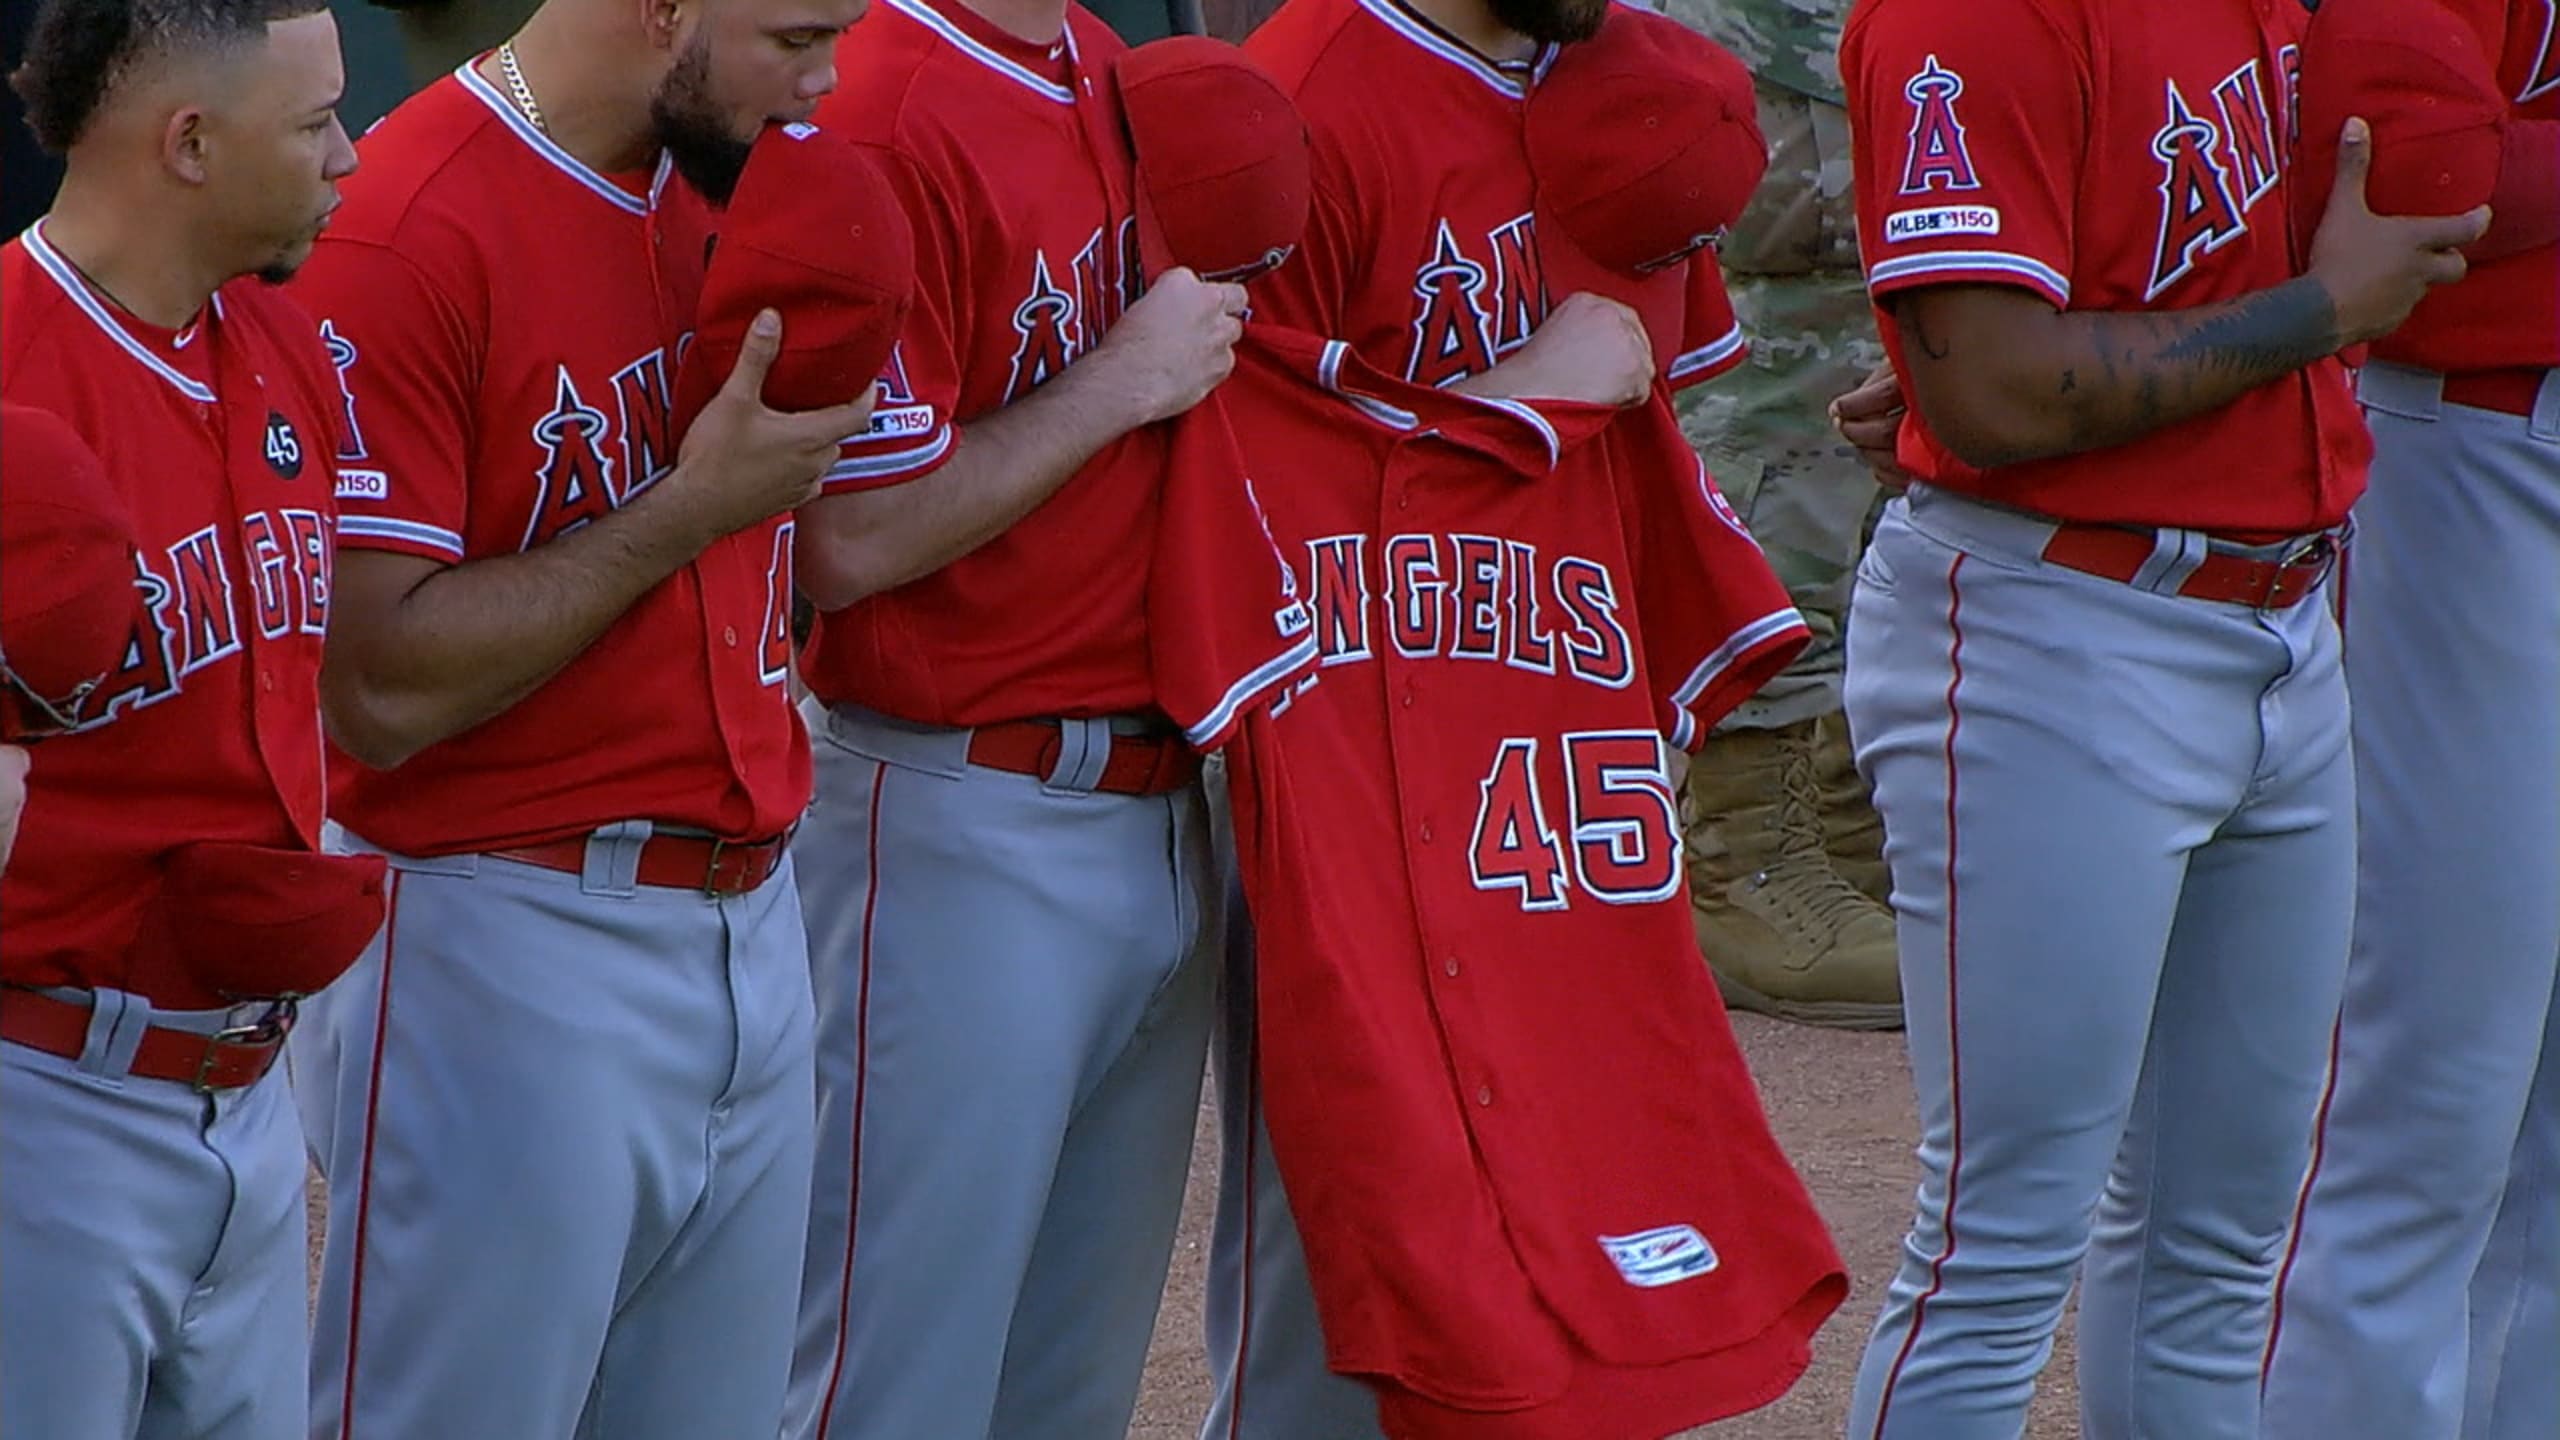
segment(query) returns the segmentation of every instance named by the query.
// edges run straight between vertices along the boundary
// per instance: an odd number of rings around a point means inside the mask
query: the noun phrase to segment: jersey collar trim
[[[1389,29],[1425,51],[1461,69],[1507,99],[1522,100],[1553,64],[1559,48],[1552,45],[1544,47],[1527,69],[1525,78],[1519,71],[1498,66],[1392,0],[1356,0],[1360,6]]]
[[[960,26],[921,0],[883,0],[886,5],[935,33],[938,37],[981,64],[1049,101],[1066,105],[1075,104],[1075,92],[1033,72],[966,33]],[[1078,60],[1072,23],[1062,32],[1070,60]]]
[[[77,272],[45,239],[41,220],[25,233],[25,249],[38,265],[100,330],[131,356],[189,399],[204,404],[218,403],[216,391],[172,367],[135,336],[103,304]],[[213,306],[217,320],[220,316],[218,296]]]
[[[1347,343],[1329,339],[1317,359],[1316,376],[1318,385],[1346,401],[1370,420],[1396,431],[1410,433],[1422,427],[1421,416],[1345,386],[1339,371],[1349,351]],[[1530,405],[1514,399],[1471,395],[1447,390],[1439,392],[1462,404],[1499,412],[1523,424],[1538,437],[1545,450],[1550,472],[1561,461],[1562,441],[1552,423]]]
[[[609,181],[566,151],[530,123],[514,103],[503,96],[474,69],[475,62],[467,62],[454,72],[463,87],[486,106],[536,153],[580,184],[630,214],[641,215],[649,214],[649,204]]]

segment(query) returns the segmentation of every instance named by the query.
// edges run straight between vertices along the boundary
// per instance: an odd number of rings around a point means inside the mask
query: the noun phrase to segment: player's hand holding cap
[[[1680,352],[1687,296],[1680,262],[1701,250],[1738,217],[1765,172],[1768,152],[1757,125],[1750,75],[1733,56],[1676,21],[1621,5],[1594,39],[1565,46],[1526,104],[1523,136],[1538,195],[1538,241],[1548,293],[1558,301],[1583,290],[1626,303],[1642,318],[1659,367]]]
[[[47,411],[0,404],[0,740],[21,741],[69,730],[89,692],[120,665],[142,601],[136,583],[134,522],[129,508],[112,486],[97,455],[65,421]]]
[[[817,410],[857,400],[874,384],[890,357],[912,301],[915,269],[911,229],[883,175],[862,148],[811,124],[770,125],[756,141],[721,223],[698,302],[694,339],[679,369],[676,420],[678,439],[729,377],[757,314],[771,308],[782,317],[781,348],[765,380],[763,403],[777,411]]]
[[[2429,0],[2358,0],[2323,6],[2309,24],[2301,63],[2300,128],[2293,195],[2300,232],[2306,241],[2316,232],[2330,198],[2344,125],[2353,117],[2367,120],[2376,162],[2367,180],[2366,203],[2377,215],[2456,216],[2490,200],[2499,176],[2508,108],[2483,41],[2455,9]]]
[[[1283,263],[1303,238],[1313,188],[1307,128],[1292,102],[1263,69],[1234,45],[1205,37],[1175,36],[1132,48],[1114,60],[1110,77],[1135,163],[1135,208],[1142,263],[1149,278],[1179,266],[1191,269],[1208,282],[1242,283]]]

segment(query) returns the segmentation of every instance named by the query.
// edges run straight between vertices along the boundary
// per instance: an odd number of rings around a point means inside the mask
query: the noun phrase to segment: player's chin
[[[317,230],[312,236],[297,242],[281,251],[253,272],[256,278],[269,285],[281,286],[289,282],[309,259],[316,245]]]

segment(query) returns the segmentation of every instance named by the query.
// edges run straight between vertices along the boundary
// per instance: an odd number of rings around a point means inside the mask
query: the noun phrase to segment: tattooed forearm
[[[2160,359],[2172,366],[2194,365],[2210,373],[2229,374],[2254,387],[2308,365],[2338,349],[2335,307],[2319,282],[2306,277],[2195,313],[2198,320],[2160,351]]]
[[[2060,311],[2024,291],[1969,286],[1914,292],[1894,307],[1912,394],[1932,429],[1972,465],[1988,468],[2121,445],[2211,411],[2328,355],[2339,345],[2335,308],[2319,282],[2306,278],[2213,305],[2168,312]]]

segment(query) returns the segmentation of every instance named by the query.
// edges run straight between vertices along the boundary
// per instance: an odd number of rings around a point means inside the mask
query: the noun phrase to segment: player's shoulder
[[[276,284],[254,277],[239,277],[225,284],[216,293],[222,324],[232,333],[247,337],[257,349],[274,354],[304,371],[325,372],[330,368],[314,316],[290,291]]]
[[[1853,72],[1873,60],[1891,64],[1915,55],[1960,52],[1993,61],[2015,59],[2018,74],[2029,74],[2059,51],[2087,59],[2095,27],[2110,7],[2145,0],[1858,0],[1842,29],[1840,69],[1845,82],[1854,90],[1860,78]]]
[[[31,372],[23,367],[39,347],[57,346],[75,312],[67,290],[40,263],[27,241],[33,230],[0,246],[0,312],[6,315],[6,325],[0,325],[0,393],[12,392]]]
[[[925,15],[889,0],[877,0],[839,42],[837,53],[838,82],[812,117],[823,126],[859,143],[893,144],[897,136],[939,92],[931,74],[947,47],[944,37]]]
[[[346,239],[394,245],[424,220],[453,207],[484,203],[492,189],[467,161],[488,146],[505,142],[504,122],[477,91],[455,73],[433,83],[409,98],[369,129],[357,142],[359,168],[341,184],[342,205],[331,220],[330,234]]]
[[[1363,25],[1365,13],[1359,0],[1287,0],[1243,42],[1245,50],[1270,73],[1283,90],[1297,98],[1318,75],[1332,76],[1360,68],[1364,54],[1374,53],[1379,38],[1374,25]]]
[[[1104,66],[1129,48],[1127,42],[1100,17],[1074,0],[1069,0],[1066,15],[1067,29],[1074,42],[1080,63],[1087,68]]]

